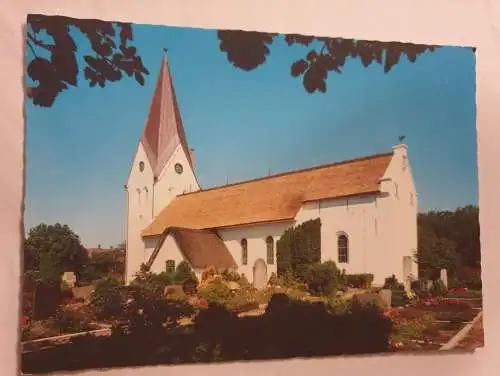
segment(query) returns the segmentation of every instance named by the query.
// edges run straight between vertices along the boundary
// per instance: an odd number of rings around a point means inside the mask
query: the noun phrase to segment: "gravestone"
[[[447,270],[445,269],[441,269],[440,278],[442,282],[446,289],[448,287],[448,283]]]
[[[62,278],[62,282],[66,284],[69,288],[71,288],[75,287],[77,279],[76,280],[76,276],[74,272],[70,272],[66,271],[68,272],[64,272]]]
[[[391,307],[392,301],[392,291],[389,289],[382,289],[379,293],[379,295],[384,305],[384,307],[389,308]]]

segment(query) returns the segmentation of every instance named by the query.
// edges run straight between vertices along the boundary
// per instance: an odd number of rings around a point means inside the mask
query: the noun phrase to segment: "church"
[[[130,283],[143,263],[156,273],[172,269],[182,261],[187,261],[198,276],[208,267],[231,269],[243,274],[258,288],[264,287],[272,273],[276,271],[276,244],[286,229],[312,219],[321,218],[321,261],[332,260],[348,274],[369,273],[374,274],[374,285],[381,285],[386,277],[394,275],[402,282],[418,275],[413,256],[417,248],[417,194],[409,163],[407,146],[401,143],[385,153],[293,171],[203,190],[197,179],[195,152],[188,146],[176,97],[168,61],[165,55],[162,61],[144,130],[137,147],[126,185],[126,283]]]

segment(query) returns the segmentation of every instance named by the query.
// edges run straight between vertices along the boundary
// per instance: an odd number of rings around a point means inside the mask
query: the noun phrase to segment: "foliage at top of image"
[[[299,59],[293,62],[290,69],[291,77],[302,77],[304,87],[308,93],[320,92],[325,93],[327,89],[326,81],[330,72],[342,73],[342,68],[348,58],[360,59],[365,68],[375,62],[384,66],[384,73],[388,72],[399,62],[402,57],[406,56],[410,62],[415,62],[418,55],[428,51],[433,52],[438,46],[419,45],[410,43],[367,41],[352,39],[306,36],[295,34],[287,34],[284,38],[288,46],[299,45],[311,48],[304,58]],[[248,71],[256,68],[264,63],[270,53],[270,47],[279,35],[274,33],[249,32],[238,30],[218,30],[218,36],[220,43],[220,50],[226,53],[229,61],[236,67]],[[320,44],[317,48],[311,45]]]
[[[126,76],[133,77],[140,85],[144,85],[145,77],[149,74],[133,41],[133,28],[131,23],[116,22],[88,19],[77,19],[61,16],[28,15],[27,44],[34,56],[27,66],[28,76],[38,84],[27,88],[27,96],[38,106],[51,107],[60,93],[72,87],[78,86],[78,73],[83,72],[85,79],[91,87],[97,86],[105,87],[108,82],[117,82]],[[287,46],[300,45],[310,48],[306,55],[291,63],[290,74],[294,78],[302,77],[305,90],[309,93],[325,93],[327,89],[326,81],[330,72],[342,73],[342,69],[348,58],[360,59],[365,68],[374,62],[383,66],[387,74],[405,55],[410,62],[415,62],[419,54],[433,50],[439,46],[418,45],[409,43],[366,41],[351,39],[306,36],[294,34],[284,36]],[[219,30],[217,35],[221,52],[225,53],[229,62],[234,66],[245,71],[253,70],[265,63],[271,51],[271,47],[279,36],[275,33],[255,32],[236,30]],[[83,54],[84,66],[78,64],[78,48],[70,32],[76,28],[90,43],[92,53]],[[52,42],[50,43],[42,39],[43,34],[49,36]]]
[[[115,82],[120,80],[126,75],[134,78],[139,84],[144,85],[145,77],[149,72],[145,67],[140,56],[138,56],[136,47],[130,44],[133,40],[132,24],[88,19],[82,20],[59,16],[28,15],[27,44],[34,56],[27,66],[27,73],[32,80],[38,81],[38,85],[27,88],[27,94],[34,104],[46,107],[52,106],[58,94],[72,86],[76,88],[78,72],[82,70],[85,78],[91,87],[98,85],[104,87],[107,82]],[[79,66],[77,56],[78,48],[71,34],[72,28],[78,29],[91,44],[92,53],[83,55],[84,67]],[[41,38],[42,33],[52,38],[52,43],[48,43]],[[41,49],[51,57],[40,56],[35,49]]]

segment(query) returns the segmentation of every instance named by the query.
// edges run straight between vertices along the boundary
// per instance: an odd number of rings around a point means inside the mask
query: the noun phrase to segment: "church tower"
[[[139,269],[141,263],[146,262],[149,255],[147,251],[152,245],[146,245],[141,236],[142,230],[147,227],[159,212],[176,196],[181,194],[200,190],[194,171],[194,153],[188,146],[176,98],[169,66],[166,55],[164,55],[157,80],[144,130],[138,145],[130,171],[126,187],[127,213],[126,233],[127,231],[126,283],[128,284]]]

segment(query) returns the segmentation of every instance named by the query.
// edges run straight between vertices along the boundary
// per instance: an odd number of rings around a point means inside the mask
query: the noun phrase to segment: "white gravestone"
[[[442,282],[446,289],[448,287],[448,283],[447,270],[445,269],[441,269],[440,278]]]
[[[62,277],[62,281],[70,288],[76,287],[75,286],[76,282],[76,276],[74,272],[64,272],[63,276]]]

